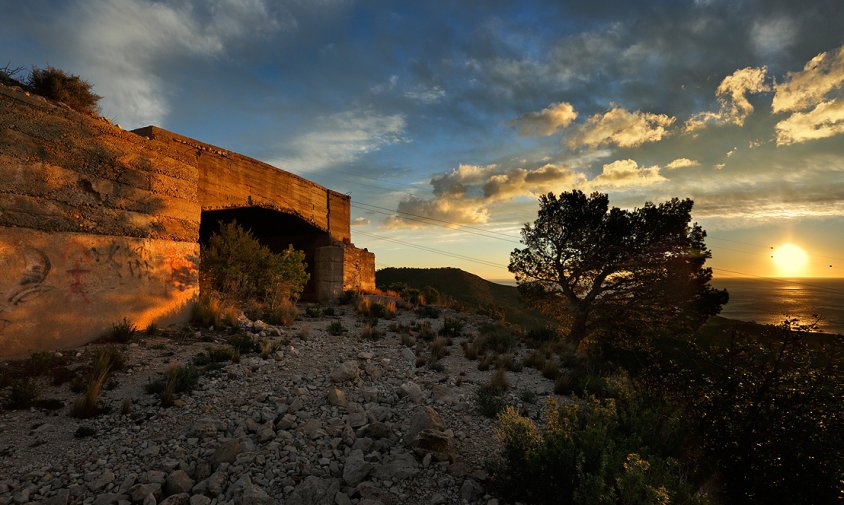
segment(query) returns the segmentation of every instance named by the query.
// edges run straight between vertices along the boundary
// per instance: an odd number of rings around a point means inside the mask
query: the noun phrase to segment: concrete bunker
[[[271,248],[295,247],[305,251],[311,276],[306,298],[326,303],[348,289],[374,290],[374,254],[351,244],[349,197],[265,163],[152,126],[127,132],[101,118],[85,115],[20,90],[0,85],[0,242],[0,301],[0,357],[20,355],[35,351],[61,349],[83,344],[103,335],[124,318],[141,328],[153,323],[161,327],[187,322],[199,289],[200,245],[217,221],[231,218],[248,225]]]

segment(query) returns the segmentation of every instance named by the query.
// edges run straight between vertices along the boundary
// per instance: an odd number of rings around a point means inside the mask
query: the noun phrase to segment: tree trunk
[[[581,305],[579,305],[574,308],[573,314],[574,318],[571,327],[569,337],[573,343],[578,344],[586,335],[588,314],[589,312],[588,308]]]

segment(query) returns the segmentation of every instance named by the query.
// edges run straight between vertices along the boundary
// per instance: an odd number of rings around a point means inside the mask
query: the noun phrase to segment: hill
[[[386,289],[394,284],[402,283],[411,288],[422,289],[427,286],[433,287],[443,295],[467,309],[488,313],[503,309],[506,321],[517,324],[529,329],[547,326],[547,321],[537,312],[524,305],[516,287],[493,283],[475,275],[457,268],[386,268],[376,271],[376,283],[379,288]]]

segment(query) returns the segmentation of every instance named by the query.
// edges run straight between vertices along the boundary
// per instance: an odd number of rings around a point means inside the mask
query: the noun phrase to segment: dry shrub
[[[80,112],[91,113],[96,113],[98,109],[98,101],[102,98],[92,92],[92,85],[78,76],[66,73],[62,70],[47,65],[47,69],[33,68],[29,78],[28,86],[36,94],[59,101]]]
[[[436,337],[430,344],[430,364],[438,361],[447,355],[448,355],[447,343],[447,339],[440,337]]]
[[[532,350],[524,359],[524,365],[529,366],[541,371],[545,366],[547,360],[545,355],[542,351],[538,350]]]
[[[494,355],[484,354],[480,359],[477,368],[481,371],[485,371],[489,369],[494,359]]]
[[[403,332],[400,336],[400,343],[405,347],[413,347],[416,342],[415,339],[408,334],[404,333]]]
[[[507,370],[513,370],[513,357],[511,353],[505,353],[507,354],[502,354],[498,356],[495,363],[496,369]]]
[[[554,380],[558,378],[560,374],[560,368],[556,361],[557,360],[547,360],[542,370],[542,376],[550,380]]]
[[[478,351],[478,347],[475,342],[463,342],[461,345],[464,353],[464,357],[469,360],[477,360],[479,352]]]
[[[194,305],[192,310],[191,319],[192,324],[199,327],[235,327],[238,323],[238,319],[239,311],[233,303],[225,301],[219,293],[213,292],[202,294]]]
[[[506,373],[504,369],[499,368],[493,373],[487,386],[490,390],[498,394],[502,394],[509,389],[509,384]]]

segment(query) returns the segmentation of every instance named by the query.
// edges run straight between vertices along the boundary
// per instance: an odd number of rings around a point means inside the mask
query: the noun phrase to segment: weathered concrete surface
[[[201,209],[197,198],[198,170],[184,154],[163,144],[151,142],[94,117],[83,115],[57,104],[0,85],[0,356],[11,356],[42,349],[53,349],[82,344],[103,334],[124,318],[141,328],[153,322],[159,325],[187,321],[191,301],[197,294],[198,231]]]
[[[329,233],[332,239],[341,242],[350,242],[350,198],[346,195],[332,191],[306,179],[254,159],[153,126],[133,130],[139,135],[164,142],[183,152],[185,156],[194,156],[199,170],[198,197],[203,211],[257,206],[292,214],[320,229]]]

